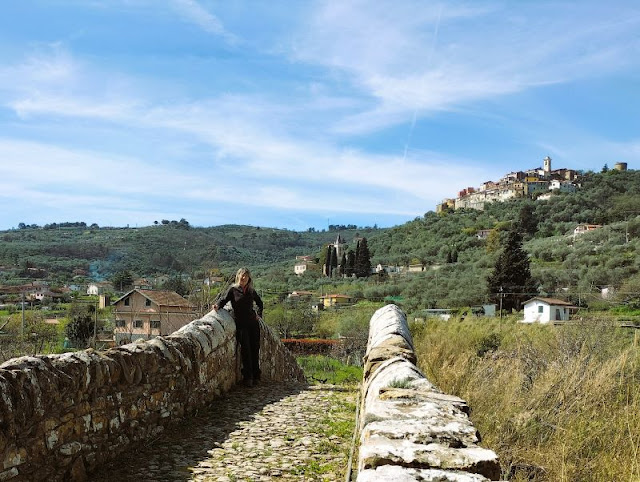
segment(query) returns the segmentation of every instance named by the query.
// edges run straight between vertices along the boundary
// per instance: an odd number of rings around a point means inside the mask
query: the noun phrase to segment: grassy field
[[[311,384],[320,383],[324,383],[338,385],[357,385],[362,381],[363,371],[361,367],[345,364],[336,359],[326,356],[310,355],[297,357],[297,361],[302,368],[307,379]]]
[[[574,325],[562,326],[526,326],[513,321],[493,322],[474,320],[464,321],[432,322],[412,327],[420,367],[428,378],[444,391],[466,398],[472,409],[472,419],[483,437],[483,445],[496,451],[501,459],[503,478],[515,481],[640,481],[640,362],[636,330],[616,328],[607,320],[591,318]]]

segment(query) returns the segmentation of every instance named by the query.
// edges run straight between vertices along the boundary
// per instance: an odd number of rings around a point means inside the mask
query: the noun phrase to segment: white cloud
[[[209,91],[172,84],[173,74],[159,72],[159,83],[114,60],[103,65],[99,57],[76,57],[61,42],[39,47],[17,64],[0,67],[0,104],[14,110],[23,129],[0,140],[0,176],[29,195],[48,205],[80,203],[146,212],[165,199],[185,199],[208,205],[232,200],[241,204],[314,212],[323,210],[406,215],[427,210],[442,198],[454,196],[458,189],[492,178],[495,167],[473,167],[475,160],[405,145],[407,135],[394,133],[398,147],[395,154],[374,154],[366,147],[370,139],[363,134],[452,110],[468,112],[478,100],[494,99],[542,85],[623,69],[632,61],[623,55],[636,26],[639,18],[612,11],[591,19],[596,4],[587,3],[587,14],[549,16],[550,3],[541,2],[517,9],[503,3],[484,2],[467,8],[450,2],[425,5],[423,1],[323,2],[296,34],[289,56],[298,62],[283,65],[283,58],[261,57],[256,63],[273,70],[245,83],[235,82],[240,74],[233,72],[228,83],[221,82]],[[163,16],[169,7],[208,33],[232,39],[220,20],[201,4],[191,0],[173,0],[164,6]],[[600,138],[588,143],[580,140],[586,133],[574,131],[575,145],[589,146],[595,152],[602,145],[622,157],[638,158],[638,142],[617,143]],[[536,141],[542,130],[526,132],[527,141],[568,157],[577,152],[555,138]],[[70,138],[51,140],[51,130],[95,133],[80,149]],[[122,145],[104,143],[99,137],[105,130],[116,131]],[[499,110],[486,115],[494,123],[509,123],[513,117]],[[562,128],[545,117],[530,115],[530,125]],[[27,142],[28,129],[48,131],[47,140]],[[201,76],[210,59],[183,64]],[[273,55],[273,45],[283,45],[281,36],[263,47]],[[152,2],[135,0],[135,8],[150,8]],[[225,76],[223,61],[212,75]],[[292,71],[294,79],[278,77]],[[146,142],[154,154],[143,151]],[[260,81],[270,86],[262,91]]]
[[[0,91],[15,92],[30,92],[42,89],[53,89],[70,88],[75,84],[78,67],[75,61],[61,43],[54,43],[42,46],[28,54],[23,61],[17,64],[0,66]]]
[[[455,2],[441,2],[434,4],[412,1],[380,1],[372,5],[358,0],[322,3],[299,32],[291,52],[294,59],[339,69],[350,74],[352,82],[361,88],[363,95],[372,97],[369,108],[336,122],[336,131],[346,133],[363,133],[392,125],[416,112],[425,113],[458,107],[473,101],[492,98],[548,84],[598,76],[631,66],[636,62],[629,54],[640,45],[636,32],[640,26],[637,7],[610,8],[598,2],[582,2],[579,8],[573,4],[559,5],[555,2],[538,2],[516,8],[508,4],[493,2],[475,2],[472,8],[462,8]]]
[[[236,37],[225,29],[219,18],[211,13],[195,0],[171,0],[171,4],[174,8],[184,19],[197,25],[206,32],[220,36],[233,43],[237,41]]]
[[[3,161],[0,165],[0,177],[32,191],[40,190],[44,193],[54,192],[56,196],[66,198],[69,192],[81,197],[83,192],[102,193],[109,193],[116,198],[121,195],[150,196],[177,196],[176,186],[193,184],[200,182],[198,177],[181,174],[179,167],[172,170],[157,166],[148,160],[111,156],[105,153],[84,151],[42,143],[19,141],[8,139],[0,139],[0,157]]]
[[[90,118],[96,120],[117,120],[122,119],[131,113],[131,109],[134,103],[121,99],[109,101],[87,98],[82,98],[78,96],[48,96],[35,93],[35,95],[12,101],[6,104],[11,108],[21,117],[27,117],[42,114],[47,114],[63,116],[69,118]]]

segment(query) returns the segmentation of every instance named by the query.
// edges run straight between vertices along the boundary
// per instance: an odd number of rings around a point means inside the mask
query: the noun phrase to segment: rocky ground
[[[167,429],[160,437],[130,451],[89,476],[90,480],[99,482],[106,481],[215,481],[219,482],[288,480],[329,481],[344,481],[354,427],[357,388],[330,385],[264,384],[254,387],[237,387],[220,400],[186,420]]]

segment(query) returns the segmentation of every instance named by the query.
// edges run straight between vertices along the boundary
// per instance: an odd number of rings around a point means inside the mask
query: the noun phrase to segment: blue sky
[[[621,161],[637,170],[640,159],[640,5],[639,1],[438,1],[416,0],[337,1],[143,0],[27,0],[3,3],[0,26],[0,230],[26,224],[80,221],[107,226],[145,226],[157,221],[186,219],[195,227],[235,223],[303,230],[335,224],[393,226],[423,215],[444,198],[454,197],[460,189],[497,179],[507,172],[541,166],[545,155],[553,158],[553,167],[597,171]]]

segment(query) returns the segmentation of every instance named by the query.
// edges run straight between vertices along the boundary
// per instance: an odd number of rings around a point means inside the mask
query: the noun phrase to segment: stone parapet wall
[[[88,472],[139,442],[162,432],[167,425],[206,405],[230,389],[240,379],[240,365],[233,318],[225,311],[220,309],[192,322],[171,335],[126,345],[101,352],[90,350],[66,354],[15,358],[0,365],[0,481],[27,481],[86,480]],[[262,323],[261,328],[261,367],[263,381],[304,380],[304,376],[294,359],[271,330]]]
[[[429,382],[416,366],[416,357],[405,314],[396,305],[387,305],[376,312],[371,319],[368,344],[365,359],[363,388],[359,419],[360,440],[357,482],[411,481],[476,482],[500,479],[500,470],[497,455],[492,451],[478,446],[479,434],[469,419],[469,407],[464,400],[444,393]]]

